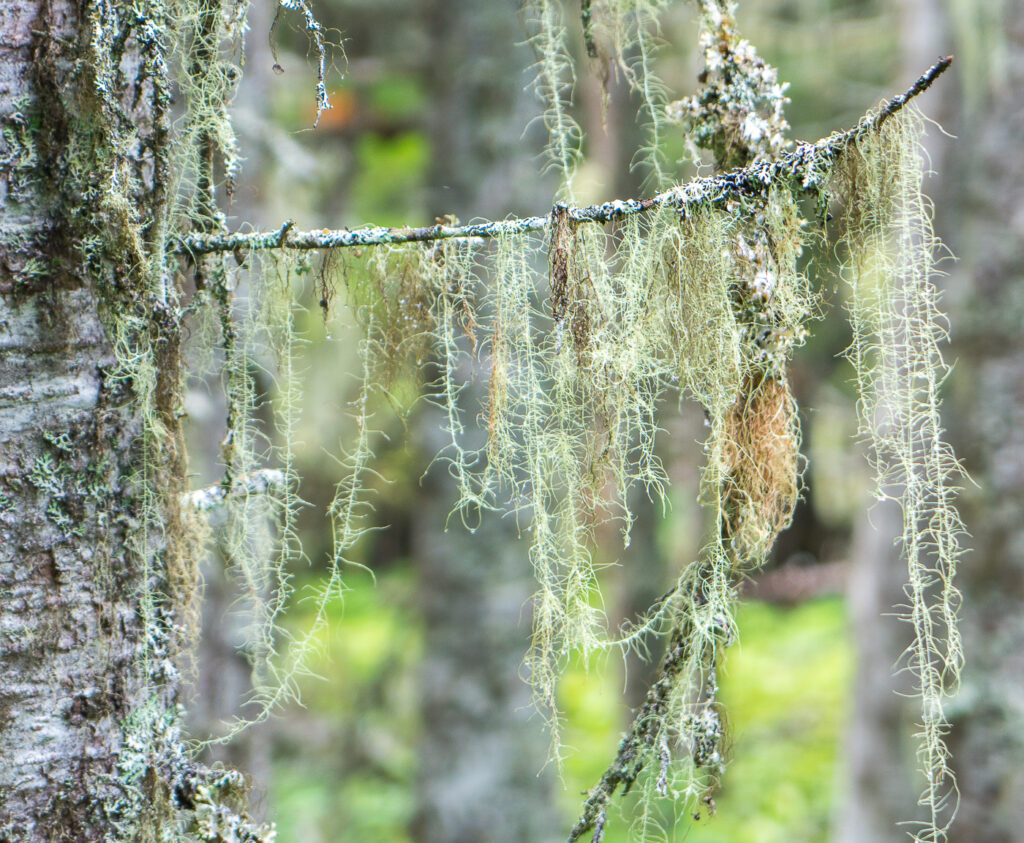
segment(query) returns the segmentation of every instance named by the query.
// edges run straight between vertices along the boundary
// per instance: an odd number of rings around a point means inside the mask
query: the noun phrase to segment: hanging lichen
[[[675,261],[687,270],[686,283],[712,298],[702,307],[690,307],[677,331],[684,336],[696,328],[726,347],[688,350],[683,343],[679,363],[685,389],[704,406],[709,430],[701,498],[713,513],[713,534],[698,560],[685,570],[670,603],[674,606],[668,652],[661,677],[610,767],[590,795],[570,840],[593,828],[595,841],[602,837],[609,800],[619,786],[628,790],[645,769],[651,771],[645,790],[649,797],[672,792],[687,800],[710,797],[724,764],[721,745],[724,730],[717,700],[717,672],[723,650],[736,638],[732,612],[741,576],[762,565],[778,533],[789,524],[799,489],[799,431],[795,405],[786,382],[786,365],[793,348],[804,339],[803,323],[812,313],[812,296],[795,263],[802,247],[801,221],[788,185],[770,186],[754,203],[739,196],[713,211],[716,226],[707,232],[699,230],[678,249]],[[777,155],[786,127],[774,74],[734,32],[730,11],[716,2],[704,3],[705,92],[676,108],[700,123],[693,141],[714,151],[719,169],[748,164]],[[753,111],[755,101],[777,97],[779,105],[760,132],[733,135],[729,126]],[[636,830],[643,837],[654,814],[643,811]],[[683,748],[684,764],[671,764],[673,745]],[[715,314],[716,324],[707,331],[698,313]],[[727,87],[718,82],[717,72],[723,65]],[[716,103],[718,108],[703,108],[703,99]]]
[[[640,102],[640,122],[646,133],[644,144],[637,152],[632,165],[642,167],[646,172],[648,188],[661,189],[671,183],[671,168],[666,158],[664,145],[671,128],[666,108],[667,90],[654,71],[660,15],[671,3],[667,0],[582,0],[581,15],[585,49],[589,57],[593,60],[604,90],[606,108],[611,78],[620,73]]]
[[[956,789],[944,738],[949,728],[943,701],[957,687],[963,655],[956,621],[960,598],[953,581],[961,549],[959,541],[964,530],[954,504],[960,468],[943,436],[939,391],[948,371],[939,346],[947,338],[933,280],[937,242],[931,228],[931,208],[922,192],[923,156],[920,141],[923,120],[912,106],[844,151],[829,186],[841,200],[846,257],[843,274],[851,285],[850,314],[854,337],[848,355],[857,372],[861,433],[871,444],[878,500],[897,500],[902,512],[901,549],[908,565],[907,604],[900,612],[913,629],[913,641],[905,654],[905,665],[915,677],[922,704],[918,758],[926,783],[920,802],[929,814],[913,839],[928,843],[943,840],[956,809]]]
[[[560,0],[528,0],[523,7],[530,38],[536,57],[536,74],[534,85],[537,94],[544,105],[543,121],[548,133],[548,143],[545,150],[548,166],[558,173],[565,199],[572,200],[574,179],[581,153],[582,131],[569,110],[575,78],[574,66],[567,43],[568,33],[562,18],[562,10]]]
[[[226,109],[240,73],[231,60],[244,32],[245,3],[151,0],[139,21],[120,20],[109,3],[90,6],[91,74],[112,126],[126,123],[113,89],[119,70],[103,52],[134,31],[153,102],[153,171],[159,213],[144,226],[133,213],[124,133],[108,137],[94,168],[105,175],[93,209],[110,231],[96,225],[82,241],[83,260],[97,262],[116,245],[135,260],[132,302],[111,296],[111,330],[119,360],[111,380],[130,385],[144,425],[136,484],[143,498],[141,524],[131,544],[148,586],[140,607],[148,638],[138,660],[151,697],[125,726],[122,802],[111,808],[127,828],[146,813],[143,784],[155,775],[170,779],[184,819],[167,822],[211,839],[273,839],[229,807],[239,782],[195,767],[184,754],[172,700],[160,692],[173,667],[168,657],[196,592],[197,541],[211,535],[229,565],[251,620],[244,643],[253,665],[253,696],[223,739],[290,699],[359,541],[368,531],[374,453],[386,415],[425,395],[444,410],[446,442],[438,461],[458,485],[452,511],[471,530],[484,509],[512,512],[519,522],[538,583],[529,666],[533,685],[557,732],[557,679],[569,656],[638,645],[651,633],[668,641],[661,672],[608,770],[589,796],[571,840],[591,830],[600,841],[613,795],[642,779],[645,795],[709,800],[724,768],[717,676],[724,650],[737,638],[733,610],[740,579],[759,567],[792,515],[800,486],[800,433],[786,369],[817,303],[796,261],[804,247],[800,194],[835,195],[842,204],[855,340],[851,353],[861,385],[863,430],[874,440],[881,494],[902,501],[914,644],[908,656],[924,701],[921,755],[931,819],[917,839],[941,840],[952,782],[946,764],[942,700],[960,665],[953,572],[960,528],[951,500],[956,463],[942,440],[937,398],[944,370],[938,345],[942,335],[930,274],[934,244],[920,187],[916,116],[896,100],[852,132],[787,151],[784,85],[735,30],[729,3],[703,1],[704,90],[674,108],[697,146],[713,151],[719,175],[670,188],[652,198],[584,208],[558,204],[548,216],[462,226],[449,219],[421,228],[227,234],[217,203],[218,169],[229,192],[239,159]],[[339,456],[340,478],[330,507],[335,545],[311,630],[288,642],[280,621],[293,596],[289,578],[302,553],[294,531],[300,491],[292,454],[299,408],[294,301],[315,270],[308,250],[321,249],[316,280],[327,325],[337,291],[359,328],[359,383],[352,406],[353,436]],[[669,483],[656,451],[660,407],[682,397],[699,402],[708,419],[701,493],[711,525],[705,546],[669,593],[621,635],[607,629],[593,551],[597,526],[613,521],[629,546],[633,490],[659,502]],[[179,421],[182,363],[177,356],[186,303],[204,327],[205,359],[220,375],[226,410],[222,482],[187,494]],[[649,164],[658,184],[668,180],[660,150],[667,115],[650,68],[654,18],[663,2],[606,0],[582,5],[587,50],[619,67],[641,99],[651,127]],[[549,140],[548,155],[570,200],[582,138],[569,110],[574,69],[559,3],[528,2]],[[281,0],[279,8],[301,12],[321,60],[317,114],[327,107],[322,32],[305,1]],[[473,356],[489,380],[485,407],[464,407],[462,369]],[[477,410],[486,423],[487,442],[468,441],[464,418]],[[170,145],[169,102],[176,83],[183,112]],[[171,272],[179,254],[191,261],[189,282]],[[654,828],[653,813],[644,811],[635,830],[642,835]],[[171,52],[157,36],[176,21]],[[216,509],[223,512],[207,530],[197,518]]]

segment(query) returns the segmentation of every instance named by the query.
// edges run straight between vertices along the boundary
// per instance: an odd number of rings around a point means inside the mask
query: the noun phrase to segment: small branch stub
[[[237,479],[230,487],[220,484],[193,491],[184,495],[184,505],[199,512],[208,512],[223,505],[231,498],[268,494],[287,485],[284,472],[273,469],[262,469],[251,472]]]

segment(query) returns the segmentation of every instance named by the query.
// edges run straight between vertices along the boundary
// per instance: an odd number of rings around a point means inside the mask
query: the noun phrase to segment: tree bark
[[[180,737],[176,658],[194,612],[196,552],[183,504],[187,470],[181,432],[181,315],[175,276],[166,257],[172,179],[169,155],[171,88],[167,42],[177,35],[160,0],[141,0],[129,5],[103,0],[11,0],[0,11],[0,506],[0,593],[4,602],[0,630],[0,734],[6,758],[0,768],[0,841],[173,839],[193,832],[207,840],[265,840],[264,832],[227,804],[244,800],[243,777],[223,771],[212,774],[191,762]],[[201,0],[194,25],[201,28],[220,12],[215,0]],[[200,85],[211,67],[194,67]]]
[[[77,4],[63,0],[7,0],[0,12],[0,219],[0,673],[0,736],[4,759],[0,767],[0,840],[103,840],[126,805],[123,724],[142,704],[150,678],[135,670],[142,639],[138,596],[146,586],[128,548],[137,530],[139,490],[130,480],[136,472],[142,420],[126,386],[108,377],[117,360],[101,314],[101,279],[81,267],[61,181],[69,176],[58,169],[77,131],[70,108],[84,92],[76,61],[84,31]],[[166,695],[173,696],[174,674],[167,673]]]

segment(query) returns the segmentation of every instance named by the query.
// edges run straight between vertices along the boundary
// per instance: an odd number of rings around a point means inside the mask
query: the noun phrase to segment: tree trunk
[[[894,538],[901,532],[901,515],[897,504],[888,501],[872,507],[856,526],[850,555],[854,563],[846,585],[849,619],[857,654],[850,722],[845,737],[844,760],[847,783],[837,825],[831,838],[837,843],[902,843],[908,836],[898,824],[914,816],[916,795],[910,762],[914,751],[905,738],[910,732],[912,712],[905,695],[913,692],[907,679],[899,682],[892,667],[908,644],[908,627],[893,615],[893,607],[906,600],[902,590],[906,575]]]
[[[529,644],[532,579],[525,540],[519,540],[515,520],[488,512],[472,536],[455,517],[447,518],[458,494],[442,463],[437,463],[426,480],[413,517],[414,560],[419,576],[419,600],[425,626],[425,654],[420,670],[421,715],[423,719],[417,813],[412,834],[417,843],[480,843],[503,840],[546,841],[557,827],[552,802],[552,775],[539,775],[547,758],[547,743],[522,674],[522,661]],[[434,153],[430,175],[429,206],[434,213],[454,212],[465,218],[500,215],[550,201],[554,186],[533,176],[535,151],[519,140],[533,110],[521,75],[530,53],[509,34],[517,31],[516,4],[443,0],[423,11],[432,35],[430,80],[432,109],[427,129]],[[484,438],[475,417],[489,375],[474,363],[459,374],[472,380],[460,396],[468,437],[481,444]],[[446,445],[440,411],[423,412],[419,425],[424,452],[431,457]]]
[[[194,613],[196,552],[183,506],[187,467],[181,435],[181,311],[167,249],[171,190],[169,41],[179,37],[161,0],[125,4],[104,0],[8,0],[0,12],[0,458],[0,634],[0,733],[5,759],[0,768],[0,841],[169,840],[193,832],[205,840],[265,840],[263,831],[226,804],[244,799],[242,777],[223,771],[211,775],[188,759],[178,732],[178,674],[174,662]],[[189,42],[197,45],[220,14],[219,0],[200,0],[187,24],[196,28]],[[201,88],[219,60],[200,47],[189,70]],[[211,173],[200,164],[196,190],[201,211],[213,205]]]
[[[1024,366],[1024,166],[1020,151],[1024,143],[1024,3],[968,5],[974,35],[984,34],[982,22],[987,16],[992,38],[977,41],[983,48],[978,65],[964,67],[966,92],[978,97],[963,97],[964,117],[955,150],[960,193],[948,205],[950,244],[961,261],[952,271],[951,300],[959,305],[953,327],[957,358],[951,393],[951,425],[959,453],[978,485],[967,484],[962,496],[967,530],[973,538],[960,578],[966,666],[962,690],[953,712],[951,744],[961,792],[961,806],[949,839],[955,843],[1009,843],[1020,840],[1024,823],[1024,588]],[[994,56],[1004,56],[1004,65],[986,72],[985,64]]]
[[[485,513],[480,527],[472,535],[454,520],[449,531],[442,530],[452,501],[453,485],[437,472],[424,483],[425,496],[415,518],[414,534],[416,562],[420,578],[420,602],[425,624],[425,653],[420,669],[421,715],[423,719],[417,817],[411,833],[416,843],[481,843],[510,840],[554,841],[558,825],[552,803],[552,774],[541,775],[547,756],[547,743],[520,666],[529,641],[530,614],[527,608],[531,585],[524,541],[516,541],[514,526],[494,513]],[[439,444],[440,414],[428,413],[424,420],[436,435],[425,437],[428,445]]]
[[[74,153],[89,163],[90,121],[100,119],[88,97],[89,72],[74,62],[82,56],[87,29],[78,5],[67,0],[6,0],[0,12],[0,306],[0,673],[0,736],[4,759],[0,767],[0,840],[100,840],[139,808],[146,781],[125,765],[135,757],[125,745],[125,723],[147,702],[167,706],[174,694],[174,675],[167,671],[160,700],[145,699],[152,679],[137,668],[143,642],[139,595],[148,587],[131,546],[138,542],[141,491],[131,479],[137,474],[142,418],[128,385],[111,378],[117,361],[102,309],[111,299],[102,290],[112,280],[82,265],[80,245],[90,222],[76,218],[67,193],[82,175],[67,172]],[[102,187],[102,173],[86,175]]]

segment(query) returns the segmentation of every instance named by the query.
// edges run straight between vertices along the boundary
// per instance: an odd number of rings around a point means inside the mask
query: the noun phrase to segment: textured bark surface
[[[141,490],[136,478],[142,422],[130,384],[110,376],[116,362],[102,309],[112,279],[126,279],[129,272],[114,259],[103,279],[83,267],[80,238],[96,231],[80,189],[85,179],[102,196],[105,175],[101,167],[70,174],[67,163],[101,141],[87,136],[93,88],[80,60],[85,40],[84,6],[62,0],[6,0],[0,11],[0,331],[0,676],[0,745],[0,841],[109,839],[116,824],[127,820],[147,784],[126,784],[124,723],[151,698],[147,689],[156,678],[165,685],[168,701],[174,690],[174,668],[152,664],[147,676],[138,667],[142,647],[152,654],[161,621],[154,619],[146,641],[140,618],[140,595],[154,584],[143,582],[138,561]],[[173,401],[174,374],[157,385],[157,403]]]

